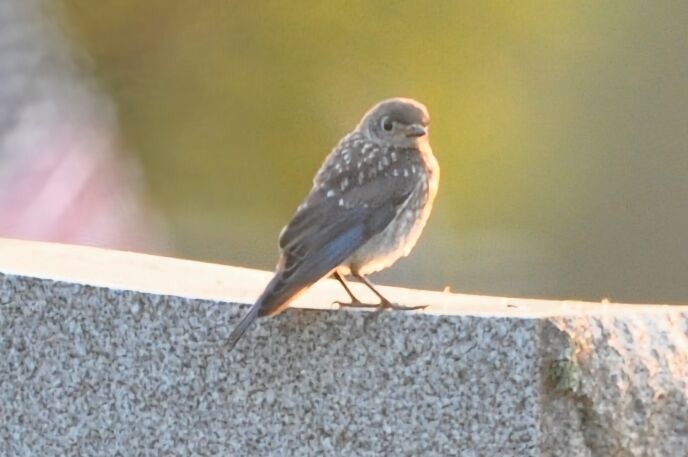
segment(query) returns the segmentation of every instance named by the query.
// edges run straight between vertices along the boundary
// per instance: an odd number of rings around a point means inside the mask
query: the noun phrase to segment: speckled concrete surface
[[[541,339],[549,343],[543,347],[543,387],[541,408],[542,422],[542,454],[566,457],[595,457],[688,456],[688,312],[621,314],[617,316],[587,316],[552,318],[543,325]],[[557,361],[560,369],[554,370],[551,361]]]
[[[103,288],[11,275],[0,275],[0,456],[117,455],[183,456],[188,455],[279,456],[303,455],[476,456],[679,456],[688,446],[686,387],[687,314],[667,311],[640,318],[636,316],[533,319],[510,317],[479,317],[386,312],[374,318],[367,312],[293,309],[275,318],[262,320],[230,354],[223,353],[221,342],[246,307],[242,305]]]
[[[365,312],[292,310],[276,318],[262,321],[229,356],[211,342],[222,338],[245,307],[235,305],[149,295],[5,275],[0,281],[0,399],[1,405],[0,456],[99,455],[412,455],[538,455],[538,413],[537,338],[534,320],[431,316],[387,312],[374,319]]]

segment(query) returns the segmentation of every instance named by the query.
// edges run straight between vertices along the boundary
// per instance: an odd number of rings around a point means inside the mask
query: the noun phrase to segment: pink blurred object
[[[137,175],[133,165],[127,168],[120,157],[109,148],[108,142],[93,131],[66,131],[44,132],[45,140],[33,145],[33,151],[27,151],[2,164],[3,170],[0,186],[0,236],[6,237],[105,246],[123,249],[145,249],[154,244],[148,227],[144,227],[142,222],[149,217],[142,213],[137,197],[139,189],[135,179],[128,179],[127,175]]]
[[[141,200],[142,177],[137,163],[117,149],[116,128],[110,102],[74,64],[72,54],[52,20],[58,16],[54,3],[49,9],[43,2],[35,0],[5,0],[0,11],[1,22],[8,25],[0,30],[0,78],[6,82],[0,89],[0,237],[6,237],[93,245],[132,250],[157,250],[163,245],[159,220]]]

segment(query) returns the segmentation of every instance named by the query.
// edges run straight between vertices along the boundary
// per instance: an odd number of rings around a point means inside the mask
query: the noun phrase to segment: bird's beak
[[[421,137],[427,134],[427,128],[424,126],[420,124],[413,124],[406,127],[405,133],[407,137]]]

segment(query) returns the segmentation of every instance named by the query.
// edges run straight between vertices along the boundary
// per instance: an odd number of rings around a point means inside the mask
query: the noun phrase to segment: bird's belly
[[[365,275],[382,270],[390,266],[400,258],[407,256],[415,245],[429,217],[431,202],[427,201],[427,195],[423,195],[419,192],[417,196],[412,196],[407,203],[407,205],[383,231],[372,238],[352,254],[342,265],[338,270],[342,274],[356,273]]]
[[[342,276],[354,273],[365,275],[382,270],[392,265],[400,258],[410,254],[429,218],[438,187],[440,171],[439,166],[427,143],[422,150],[427,172],[426,179],[421,180],[418,187],[407,201],[405,206],[382,232],[376,235],[357,250],[336,269]]]

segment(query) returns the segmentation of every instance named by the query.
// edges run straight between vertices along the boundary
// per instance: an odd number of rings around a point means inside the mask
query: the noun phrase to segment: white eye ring
[[[386,116],[382,118],[381,122],[381,126],[383,130],[387,132],[391,132],[393,129],[394,125],[392,120],[387,116]]]

